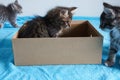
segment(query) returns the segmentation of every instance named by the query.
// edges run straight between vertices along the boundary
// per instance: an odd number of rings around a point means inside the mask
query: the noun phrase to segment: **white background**
[[[23,12],[22,16],[33,15],[39,15],[44,16],[48,10],[56,6],[65,6],[69,7],[74,6],[78,7],[78,8],[75,13],[74,15],[77,16],[90,16],[94,17],[98,16],[98,18],[103,10],[103,2],[107,2],[114,5],[120,6],[120,0],[18,0],[20,4],[21,4],[23,8]],[[0,3],[6,5],[9,3],[14,2],[14,0],[0,0]]]

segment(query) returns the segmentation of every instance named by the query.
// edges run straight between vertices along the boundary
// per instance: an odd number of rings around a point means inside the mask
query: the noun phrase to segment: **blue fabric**
[[[11,44],[12,36],[20,29],[18,28],[13,28],[7,21],[4,26],[4,28],[0,29],[0,80],[120,80],[120,66],[118,63],[118,58],[120,57],[117,57],[117,61],[115,65],[116,66],[111,67],[107,67],[102,64],[93,65],[89,64],[85,65],[84,64],[80,65],[48,65],[30,66],[16,66],[14,65],[14,61],[12,47],[12,42]],[[103,63],[104,61],[107,57],[109,48],[109,31],[107,32],[105,32],[100,29],[99,28],[99,17],[80,17],[77,16],[73,17],[73,20],[87,20],[91,22],[91,23],[104,37],[103,54],[102,59]],[[34,17],[28,16],[24,16],[26,17],[18,17],[17,20],[18,25],[20,25],[20,26],[28,20],[32,19]]]

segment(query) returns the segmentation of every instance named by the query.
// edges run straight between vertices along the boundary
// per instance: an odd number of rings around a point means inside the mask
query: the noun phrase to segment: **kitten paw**
[[[15,28],[20,28],[20,26],[15,26]]]
[[[0,28],[2,28],[2,25],[0,23]]]
[[[19,28],[21,27],[16,24],[12,24],[13,27],[15,28]]]
[[[106,64],[104,65],[110,67],[114,65],[114,62],[112,61],[106,60],[104,64]]]

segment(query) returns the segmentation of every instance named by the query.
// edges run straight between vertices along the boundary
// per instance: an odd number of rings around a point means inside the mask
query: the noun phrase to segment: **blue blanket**
[[[119,56],[118,54],[117,60],[115,66],[111,67],[107,67],[102,63],[103,64],[94,65],[90,64],[84,65],[85,64],[79,65],[48,65],[30,66],[16,66],[14,65],[14,61],[12,47],[12,42],[11,42],[13,35],[20,29],[18,28],[13,28],[7,21],[4,26],[4,28],[0,29],[0,80],[120,80],[120,66],[118,63]],[[102,61],[104,62],[108,55],[109,47],[109,31],[107,32],[103,31],[100,29],[99,28],[99,17],[79,17],[75,16],[74,18],[73,16],[73,20],[86,20],[90,21],[90,22],[104,37],[103,52]],[[34,17],[28,16],[24,16],[26,17],[18,17],[17,20],[17,24],[20,26],[27,21],[33,18]]]

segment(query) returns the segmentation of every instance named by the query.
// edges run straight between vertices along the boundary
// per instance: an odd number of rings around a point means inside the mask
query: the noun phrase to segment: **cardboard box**
[[[101,64],[102,54],[102,50],[103,38],[101,34],[87,21],[73,21],[71,25],[70,31],[65,33],[62,37],[58,38],[17,38],[17,35],[14,36],[12,41],[13,45],[14,59],[15,65],[33,65],[50,64]]]

